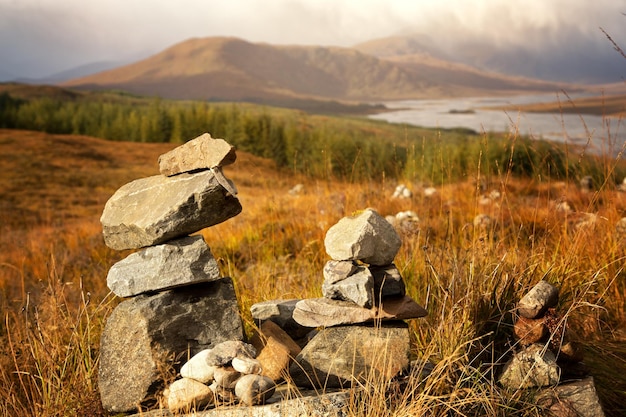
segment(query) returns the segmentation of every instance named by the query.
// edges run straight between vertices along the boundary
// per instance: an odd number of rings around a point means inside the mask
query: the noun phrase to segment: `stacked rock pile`
[[[356,215],[343,218],[328,230],[324,241],[326,251],[332,259],[326,263],[323,271],[322,298],[298,300],[276,300],[255,304],[251,308],[253,318],[261,322],[268,320],[276,323],[286,330],[293,339],[299,340],[306,331],[315,328],[319,329],[310,339],[302,343],[304,346],[289,367],[289,374],[296,385],[305,387],[330,388],[350,386],[355,382],[377,377],[391,379],[408,367],[410,345],[408,327],[402,320],[423,317],[428,313],[406,293],[404,282],[393,261],[401,245],[400,237],[389,222],[372,209],[368,209]]]
[[[559,298],[559,292],[557,288],[543,280],[538,283],[518,302],[517,309],[518,317],[514,324],[514,334],[521,348],[505,366],[500,381],[504,385],[515,389],[548,386],[558,384],[563,374],[584,371],[580,364],[583,358],[580,350],[568,335],[565,322],[556,309]]]
[[[164,396],[167,400],[169,410],[173,412],[200,408],[213,404],[230,404],[241,403],[249,406],[262,404],[274,394],[275,384],[271,378],[261,375],[263,369],[260,361],[254,358],[256,354],[256,347],[241,341],[227,341],[219,344],[210,349],[206,349],[193,356],[181,369],[180,374],[182,378],[175,381],[165,390]]]
[[[107,320],[101,339],[99,373],[99,386],[103,407],[110,412],[129,412],[155,404],[157,392],[163,387],[168,365],[176,369],[181,360],[225,341],[242,341],[244,334],[232,278],[220,276],[218,265],[202,236],[189,236],[205,228],[220,223],[240,213],[242,208],[233,185],[222,173],[221,166],[233,163],[236,157],[234,148],[223,140],[205,134],[159,157],[160,175],[136,180],[121,187],[106,203],[101,219],[105,243],[115,250],[138,250],[112,266],[108,273],[107,284],[113,293],[124,299],[114,310]]]

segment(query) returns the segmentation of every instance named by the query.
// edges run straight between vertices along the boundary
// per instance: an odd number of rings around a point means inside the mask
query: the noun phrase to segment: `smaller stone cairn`
[[[406,295],[404,282],[393,261],[401,245],[400,237],[389,222],[372,209],[368,209],[356,215],[342,219],[328,230],[325,239],[326,251],[332,259],[326,263],[323,271],[322,298],[298,300],[274,300],[253,305],[251,309],[253,318],[261,322],[274,321],[291,330],[295,337],[302,335],[302,329],[317,329],[309,340],[304,342],[301,351],[292,357],[289,374],[294,384],[301,387],[330,388],[350,387],[355,382],[377,377],[391,379],[409,366],[409,353],[410,345],[408,327],[402,320],[423,317],[428,313],[410,297]]]
[[[226,341],[242,341],[244,337],[234,286],[230,277],[221,277],[217,263],[201,235],[189,236],[205,228],[220,223],[240,213],[242,209],[233,183],[224,177],[221,166],[233,163],[236,157],[234,148],[222,139],[214,139],[207,133],[159,157],[160,175],[136,180],[121,187],[107,202],[101,217],[104,241],[113,250],[137,250],[112,266],[107,277],[107,284],[114,294],[125,299],[119,303],[108,318],[102,333],[98,374],[101,400],[104,408],[113,413],[131,412],[155,406],[170,366],[177,370],[181,359],[188,355],[193,356]],[[186,392],[186,401],[197,406],[213,402],[212,394],[199,382],[193,380],[173,383],[169,388],[170,400],[175,408],[181,405],[180,393]]]
[[[574,414],[555,414],[560,415],[603,416],[595,390],[592,378],[588,376],[588,371],[582,362],[583,356],[580,348],[572,338],[565,321],[556,309],[559,299],[559,292],[557,288],[542,279],[517,304],[517,319],[514,324],[513,330],[517,343],[513,356],[504,366],[499,382],[505,387],[513,389],[544,388],[539,403],[555,413],[567,404],[584,404],[579,409],[574,406],[568,411]],[[577,384],[575,389],[569,389],[571,384]],[[592,414],[582,410],[594,410]],[[577,381],[567,383],[568,379]]]

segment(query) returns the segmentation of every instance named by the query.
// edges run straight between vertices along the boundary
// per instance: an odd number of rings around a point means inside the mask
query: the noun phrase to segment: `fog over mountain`
[[[604,29],[618,44],[626,45],[626,3],[612,0],[528,0],[522,3],[505,0],[305,0],[231,0],[227,2],[188,0],[173,2],[145,0],[113,0],[90,2],[79,0],[0,0],[0,77],[39,78],[91,63],[106,61],[130,62],[145,58],[186,39],[213,36],[233,36],[251,41],[275,44],[355,46],[373,40],[395,36],[418,35],[422,48],[431,55],[473,65],[491,71],[568,82],[618,82],[626,76],[626,61],[614,48],[600,28]]]

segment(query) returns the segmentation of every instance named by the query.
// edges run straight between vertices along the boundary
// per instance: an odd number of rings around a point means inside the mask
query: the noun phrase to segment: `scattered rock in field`
[[[304,191],[304,185],[300,183],[298,184],[297,184],[288,191],[288,194],[293,196],[297,196],[302,194]]]
[[[489,230],[492,226],[493,224],[493,220],[489,215],[485,214],[478,214],[478,215],[474,217],[473,223],[474,227],[475,228],[481,231],[485,231]]]
[[[541,316],[546,312],[548,308],[554,307],[558,304],[559,294],[558,289],[544,280],[541,280],[518,302],[517,311],[520,315],[526,318],[533,319]]]
[[[168,388],[166,397],[167,401],[168,409],[173,412],[198,410],[202,410],[207,406],[213,404],[214,400],[214,395],[208,386],[193,379],[183,378],[172,383]]]
[[[236,197],[226,193],[211,171],[205,171],[193,174],[181,174],[170,178],[159,175],[133,181],[123,186],[107,201],[101,219],[105,244],[115,250],[134,249],[158,244],[194,233],[202,229],[222,222],[240,213],[242,209],[240,202]]]
[[[626,243],[626,217],[622,217],[617,223],[615,227],[615,241],[623,245]]]
[[[217,263],[210,249],[201,236],[193,236],[175,240],[162,244],[146,248],[132,254],[112,266],[109,271],[107,278],[107,284],[113,293],[120,297],[129,297],[148,292],[161,291],[192,284],[217,280],[221,278]]]
[[[237,382],[235,388],[235,396],[244,404],[250,406],[265,404],[266,401],[274,394],[276,386],[272,379],[261,375],[243,375]]]
[[[505,364],[502,374],[499,380],[502,385],[508,388],[515,389],[550,386],[558,384],[560,377],[560,370],[557,364],[555,355],[544,344],[533,344],[514,354],[512,358]]]
[[[582,192],[586,193],[591,192],[593,191],[595,187],[593,178],[590,176],[584,176],[580,181],[580,188]]]
[[[423,193],[425,197],[432,197],[436,195],[437,193],[437,192],[436,188],[432,187],[427,187],[423,189]]]
[[[223,139],[213,138],[209,133],[205,133],[200,136],[193,139],[160,156],[158,159],[160,173],[165,176],[172,176],[178,174],[208,169],[233,164],[236,159],[236,153],[235,148]]]
[[[395,189],[393,195],[392,193],[392,198],[395,199],[408,199],[412,197],[412,193],[410,189],[403,184],[399,184]]]
[[[400,237],[390,224],[373,209],[367,209],[357,215],[343,218],[328,230],[324,242],[326,251],[333,260],[358,260],[371,265],[386,265],[392,263],[401,245]]]

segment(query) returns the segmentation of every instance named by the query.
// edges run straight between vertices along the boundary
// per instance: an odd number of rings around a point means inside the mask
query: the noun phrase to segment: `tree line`
[[[510,137],[505,134],[479,134],[463,129],[437,130],[390,124],[357,118],[314,115],[299,111],[239,103],[214,103],[138,98],[120,94],[95,93],[73,99],[54,97],[17,98],[4,91],[0,96],[0,128],[37,130],[50,133],[86,135],[117,141],[184,143],[208,131],[214,137],[224,138],[240,150],[273,160],[278,168],[322,178],[332,177],[355,181],[375,179],[385,176],[412,181],[445,182],[471,176],[510,173],[514,175],[564,178],[591,169],[591,165],[571,160],[562,146],[549,142]]]

